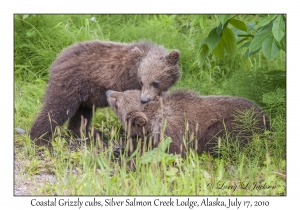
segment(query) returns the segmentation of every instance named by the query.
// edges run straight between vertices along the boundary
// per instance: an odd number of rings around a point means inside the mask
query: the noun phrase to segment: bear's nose
[[[114,92],[111,90],[107,90],[106,93],[107,98],[111,92]]]
[[[149,98],[141,98],[141,103],[147,103],[151,100]]]

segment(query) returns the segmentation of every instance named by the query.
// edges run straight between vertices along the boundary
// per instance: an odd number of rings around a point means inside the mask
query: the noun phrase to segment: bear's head
[[[147,116],[143,113],[143,105],[140,100],[141,91],[139,90],[128,90],[123,92],[119,92],[111,90],[106,91],[106,92],[108,104],[109,104],[116,114],[121,122],[124,128],[127,128],[128,125],[132,126],[131,127],[131,135],[137,135],[141,134],[141,130],[144,125],[145,127],[148,121],[148,120]]]
[[[142,87],[140,98],[141,103],[147,103],[153,100],[156,96],[160,96],[163,91],[167,91],[169,87],[170,87],[179,79],[180,75],[179,64],[178,65],[180,55],[179,51],[175,49],[168,53],[158,50],[155,48],[149,50],[146,55],[141,58],[138,69],[138,77]]]

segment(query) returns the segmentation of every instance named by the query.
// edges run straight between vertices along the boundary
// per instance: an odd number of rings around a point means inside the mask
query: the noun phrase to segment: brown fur
[[[50,68],[50,78],[44,99],[43,107],[32,126],[30,133],[31,139],[35,139],[37,144],[41,145],[49,143],[47,140],[51,139],[54,128],[58,125],[60,126],[70,118],[68,128],[74,132],[77,136],[80,136],[81,117],[85,119],[86,128],[91,121],[93,106],[98,107],[103,107],[108,105],[105,93],[108,89],[119,91],[134,89],[142,89],[140,101],[147,102],[151,100],[158,95],[165,91],[178,80],[180,74],[178,65],[179,55],[178,50],[172,50],[169,54],[166,49],[149,42],[136,42],[128,44],[123,43],[92,41],[88,41],[75,44],[63,50],[54,62]],[[39,137],[44,134],[42,138]]]
[[[198,153],[205,151],[211,152],[213,148],[218,142],[218,137],[224,137],[226,132],[234,136],[238,136],[242,145],[248,143],[252,131],[261,133],[265,128],[269,129],[269,121],[267,116],[258,105],[246,99],[242,98],[227,96],[200,96],[195,93],[181,90],[163,94],[159,100],[155,100],[145,104],[141,104],[139,98],[140,94],[140,90],[130,90],[125,92],[107,91],[108,102],[115,112],[123,125],[130,123],[132,127],[130,131],[131,135],[143,135],[143,126],[147,134],[151,134],[155,141],[159,142],[161,130],[165,120],[167,125],[163,136],[169,136],[173,140],[170,146],[170,153],[185,155],[185,148],[183,138],[188,127],[187,141],[194,140],[187,145],[196,149]],[[252,119],[257,121],[251,132],[248,130],[242,130],[236,125],[241,123],[235,121],[235,116],[240,110],[244,112],[251,109],[253,114]]]

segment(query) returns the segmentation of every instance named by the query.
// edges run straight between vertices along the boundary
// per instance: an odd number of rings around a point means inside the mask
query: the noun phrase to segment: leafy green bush
[[[261,49],[265,57],[270,61],[274,59],[278,55],[280,50],[285,51],[285,32],[286,24],[284,15],[266,15],[257,22],[247,24],[240,20],[236,19],[237,14],[232,17],[229,15],[217,15],[220,22],[218,26],[212,29],[207,37],[202,43],[200,56],[201,61],[203,61],[210,50],[218,59],[224,59],[225,54],[234,57],[237,52],[238,45],[242,45],[239,47],[247,50],[244,55],[246,58],[257,53]],[[233,28],[229,28],[230,24]]]

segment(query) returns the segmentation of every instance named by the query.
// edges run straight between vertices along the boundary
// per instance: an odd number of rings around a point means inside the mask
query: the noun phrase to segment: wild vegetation
[[[14,135],[15,174],[16,194],[51,195],[286,195],[286,89],[285,16],[281,15],[14,15],[14,127],[17,128]],[[128,42],[144,39],[152,41],[169,49],[177,49],[181,51],[180,64],[182,77],[171,89],[181,88],[193,90],[203,95],[228,95],[244,97],[256,102],[268,112],[271,120],[271,130],[259,135],[254,134],[250,144],[242,148],[228,139],[223,139],[216,149],[218,156],[214,157],[207,153],[199,154],[189,150],[185,159],[164,152],[171,140],[166,136],[160,147],[144,154],[128,157],[124,154],[117,158],[114,152],[121,138],[126,138],[120,123],[111,109],[107,108],[96,110],[91,126],[105,133],[95,144],[56,136],[53,140],[53,150],[35,147],[28,136],[28,132],[41,106],[49,75],[48,68],[62,49],[76,42],[95,39],[111,41]],[[236,119],[246,123],[241,129],[248,129],[251,124],[246,113]],[[39,176],[52,176],[52,181],[37,181]],[[67,127],[63,126],[56,131],[65,135]],[[17,192],[25,186],[21,183],[26,183],[26,193]]]

